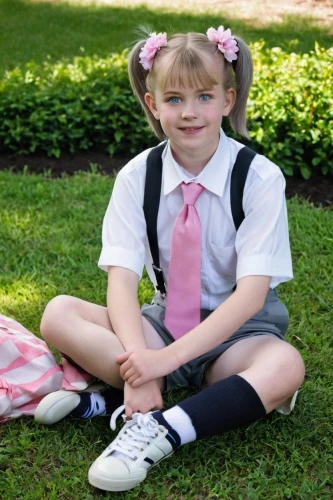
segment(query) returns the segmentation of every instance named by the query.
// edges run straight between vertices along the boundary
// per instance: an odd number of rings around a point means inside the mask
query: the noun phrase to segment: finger
[[[125,352],[121,354],[116,357],[116,362],[121,365],[122,364],[128,359],[131,353],[132,352]]]
[[[132,368],[132,365],[130,361],[127,361],[123,363],[120,368],[120,373],[122,377],[123,379],[125,374],[125,373]]]
[[[163,400],[161,396],[160,398],[158,398],[154,401],[154,405],[153,409],[162,409],[163,407]]]
[[[125,414],[127,419],[131,419],[133,414],[133,409],[129,406],[125,405]]]
[[[133,384],[138,378],[139,376],[135,373],[133,373],[127,380],[126,378],[127,383],[133,387],[134,387]]]
[[[125,372],[123,376],[122,375],[123,380],[128,381],[126,382],[130,383],[129,380],[131,377],[135,376],[135,378],[133,380],[138,377],[138,375],[135,370],[134,368],[131,368]]]
[[[162,400],[156,404],[154,408],[155,409],[162,409],[163,407],[163,402]]]
[[[147,381],[141,376],[138,377],[132,382],[127,381],[129,382],[127,383],[131,383],[129,384],[134,388],[140,387],[142,385]]]

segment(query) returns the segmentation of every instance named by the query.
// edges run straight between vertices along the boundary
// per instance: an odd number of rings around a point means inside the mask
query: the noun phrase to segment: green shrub
[[[128,79],[125,54],[113,54],[106,59],[86,57],[77,57],[71,65],[60,62],[56,64],[44,63],[43,67],[28,63],[25,73],[18,69],[8,73],[0,83],[0,150],[4,151],[8,150],[23,154],[28,154],[40,150],[45,152],[50,156],[60,157],[61,152],[66,150],[72,152],[92,148],[106,149],[110,154],[122,151],[129,151],[135,153],[152,143],[153,135],[149,130],[129,84]]]
[[[263,50],[263,43],[257,43],[252,46],[255,68],[255,74],[248,109],[252,138],[259,144],[262,152],[278,164],[287,175],[291,175],[296,171],[300,171],[304,178],[309,178],[314,167],[324,174],[333,174],[333,76],[332,70],[333,64],[333,48],[326,50],[316,45],[315,50],[307,54],[287,54],[280,48],[274,48],[270,50]]]
[[[130,152],[134,154],[158,142],[146,124],[143,114],[130,89],[126,66],[126,52],[103,59],[99,58],[78,57],[70,64],[62,62],[55,64],[46,63],[41,67],[30,63],[24,72],[18,69],[6,74],[0,84],[0,150],[26,154],[36,151],[45,151],[48,155],[59,157],[62,151],[74,151],[96,147],[112,154],[116,152]],[[255,142],[252,147],[275,161],[288,176],[298,171],[306,178],[310,177],[312,169],[333,175],[332,75],[333,49],[326,50],[318,46],[308,54],[287,54],[279,48],[267,50],[262,42],[251,46],[255,64],[255,77],[249,100],[248,115],[251,135]]]

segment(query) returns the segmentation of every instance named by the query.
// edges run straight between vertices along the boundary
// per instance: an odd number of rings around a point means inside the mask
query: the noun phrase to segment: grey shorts
[[[200,390],[204,373],[210,364],[230,347],[237,342],[246,338],[263,335],[268,335],[276,337],[283,340],[289,324],[289,317],[287,309],[279,299],[276,290],[269,290],[263,309],[249,320],[226,341],[215,348],[182,366],[170,374],[166,378],[166,390],[170,390],[177,386],[186,387],[191,387],[197,390]],[[164,324],[165,308],[159,300],[154,299],[152,304],[144,304],[141,309],[142,314],[152,325],[166,344],[168,345],[175,341]],[[201,310],[201,322],[213,311],[205,310]]]

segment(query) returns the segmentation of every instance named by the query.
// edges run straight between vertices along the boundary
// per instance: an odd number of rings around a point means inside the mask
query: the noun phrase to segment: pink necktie
[[[204,189],[202,185],[191,182],[187,184],[181,183],[184,199],[184,204],[175,221],[172,236],[167,297],[166,298],[166,304],[165,325],[176,340],[192,329],[200,323],[201,289],[201,225],[198,213],[194,205]]]

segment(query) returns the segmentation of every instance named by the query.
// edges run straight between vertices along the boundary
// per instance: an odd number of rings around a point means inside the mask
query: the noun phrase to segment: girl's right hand
[[[163,406],[163,402],[160,389],[159,388],[157,380],[152,380],[147,382],[139,387],[135,388],[131,387],[128,383],[125,382],[124,391],[124,397],[125,413],[127,418],[131,418],[134,412],[139,412],[143,414],[147,413],[152,410],[157,409],[161,409]]]

